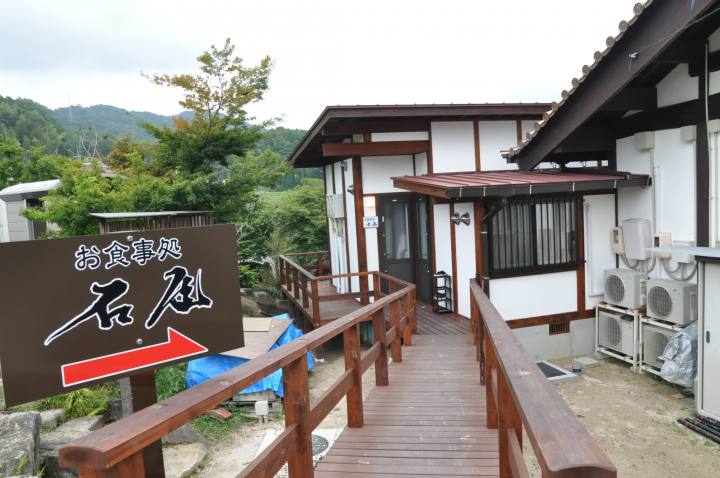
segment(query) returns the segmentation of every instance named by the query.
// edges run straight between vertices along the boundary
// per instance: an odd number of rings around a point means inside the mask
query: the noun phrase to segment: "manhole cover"
[[[317,455],[325,451],[329,446],[328,440],[321,436],[313,434],[311,435],[312,441],[312,447],[313,455]]]

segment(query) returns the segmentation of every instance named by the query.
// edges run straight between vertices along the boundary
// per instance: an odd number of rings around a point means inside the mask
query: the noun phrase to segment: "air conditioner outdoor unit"
[[[639,308],[645,304],[645,284],[648,278],[647,274],[633,270],[617,269],[609,269],[605,271],[605,278],[604,282],[605,288],[604,297],[606,302],[610,304],[626,308]]]
[[[697,285],[689,283],[663,279],[655,279],[647,281],[646,285],[647,289],[647,315],[657,319],[674,323],[680,325],[684,325],[697,320]]]
[[[659,368],[663,366],[664,362],[660,357],[663,353],[668,342],[676,333],[675,331],[651,325],[643,325],[642,332],[643,344],[642,342],[643,356],[643,363]]]
[[[625,319],[620,316],[600,311],[598,317],[598,345],[629,356],[633,356],[634,336],[634,320],[630,318]]]
[[[328,218],[333,219],[340,219],[344,218],[343,194],[328,194],[326,197],[327,214]]]

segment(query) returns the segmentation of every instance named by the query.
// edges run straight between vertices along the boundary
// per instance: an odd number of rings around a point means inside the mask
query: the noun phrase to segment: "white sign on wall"
[[[363,218],[364,228],[378,228],[378,216],[364,216]]]

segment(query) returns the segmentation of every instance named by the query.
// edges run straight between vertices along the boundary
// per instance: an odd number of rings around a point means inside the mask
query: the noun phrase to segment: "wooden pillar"
[[[150,371],[130,376],[129,380],[132,393],[132,406],[134,411],[138,411],[157,403],[157,395],[154,371]],[[143,450],[141,463],[143,464],[146,478],[164,478],[165,474],[161,440],[157,440]]]
[[[385,319],[384,310],[381,309],[374,314],[372,319],[373,333],[373,341],[378,342],[382,344],[380,354],[375,362],[375,374],[376,386],[386,386],[389,384],[388,365],[387,355],[386,332]]]
[[[319,326],[321,322],[320,307],[320,298],[318,288],[318,280],[311,280],[312,305],[312,321],[315,326]]]
[[[577,248],[577,257],[578,265],[576,275],[577,305],[577,310],[579,314],[585,313],[586,307],[585,252],[584,221],[584,199],[580,195],[575,202],[576,208],[576,226]]]
[[[452,264],[452,283],[453,305],[453,310],[456,314],[458,311],[458,292],[457,290],[458,286],[457,273],[456,236],[455,224],[451,221],[449,221],[450,233],[450,241]],[[455,211],[453,202],[450,202],[449,207],[449,215],[451,219]]]
[[[360,344],[359,323],[343,331],[344,356],[345,362],[345,370],[352,370],[353,380],[353,384],[347,394],[347,415],[348,427],[353,428],[359,428],[363,426],[362,376],[360,366]]]
[[[310,421],[310,404],[308,379],[307,356],[303,355],[283,368],[284,403],[285,415],[285,427],[297,424],[297,434],[293,451],[288,458],[288,472],[289,478],[311,478],[313,474],[313,466]]]
[[[395,337],[391,344],[391,348],[392,358],[394,362],[402,362],[401,341],[401,337],[402,333],[399,322],[399,302],[396,300],[389,305],[390,315],[390,321],[391,327],[395,328],[396,332]],[[393,293],[392,289],[389,293]]]
[[[698,246],[709,246],[710,230],[709,226],[710,212],[709,204],[710,190],[710,175],[708,141],[708,133],[704,107],[701,121],[697,124],[696,145],[696,215],[696,242]],[[702,72],[698,75],[699,91],[699,98],[705,107],[705,85],[708,72],[703,68]],[[656,185],[652,185],[655,191]]]
[[[365,232],[363,224],[364,207],[363,200],[361,157],[353,157],[352,162],[355,212],[356,234],[358,261],[358,272],[367,272],[367,252]],[[359,280],[361,296],[361,304],[369,304],[369,293],[368,276],[360,276]]]
[[[497,367],[493,348],[486,335],[484,342],[484,347],[485,365],[484,374],[486,390],[486,426],[490,429],[494,429],[498,427],[498,412],[495,400],[495,393],[498,391],[493,391],[494,384],[492,379],[493,369]]]
[[[403,344],[407,346],[412,346],[412,312],[414,309],[414,303],[412,293],[405,294],[403,305],[404,314],[407,318],[406,325],[402,330],[403,340]]]

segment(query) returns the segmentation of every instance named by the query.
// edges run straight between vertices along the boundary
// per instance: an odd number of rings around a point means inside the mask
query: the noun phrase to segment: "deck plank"
[[[456,324],[446,328],[429,325],[426,330],[448,330],[450,335],[420,334],[414,337],[413,346],[403,348],[403,361],[389,366],[390,386],[374,388],[364,402],[365,425],[361,428],[345,428],[316,469],[315,476],[321,478],[383,478],[475,476],[499,477],[499,454],[497,432],[486,428],[485,403],[485,389],[479,383],[479,371],[469,335],[455,334],[461,327]],[[419,315],[418,332],[421,328]]]

